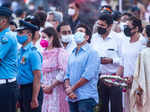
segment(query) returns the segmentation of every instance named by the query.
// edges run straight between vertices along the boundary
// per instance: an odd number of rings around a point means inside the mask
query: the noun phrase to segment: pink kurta
[[[56,48],[49,50],[45,50],[43,53],[43,64],[42,68],[43,74],[43,84],[46,85],[51,85],[53,81],[57,79],[58,80],[63,82],[63,80],[65,73],[68,57],[68,56],[64,49],[60,48]],[[42,112],[69,112],[69,107],[67,101],[65,99],[66,95],[64,89],[64,84],[62,83],[54,88],[52,93],[50,94],[44,94],[44,96],[42,108]]]

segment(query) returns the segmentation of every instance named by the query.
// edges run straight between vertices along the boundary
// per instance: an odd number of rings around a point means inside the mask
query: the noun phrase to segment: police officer
[[[17,30],[17,38],[18,42],[22,45],[21,49],[19,51],[19,58],[18,60],[19,72],[17,76],[17,81],[20,86],[20,90],[21,102],[23,107],[23,111],[26,112],[41,112],[41,108],[42,104],[43,94],[40,83],[41,79],[41,66],[42,58],[40,54],[37,50],[32,43],[32,40],[34,36],[35,31],[39,30],[36,26],[28,22],[26,22],[22,20],[20,20],[20,25],[21,25]]]
[[[16,112],[16,109],[17,93],[16,77],[17,73],[17,41],[15,35],[10,31],[9,26],[10,19],[12,12],[10,9],[4,7],[0,7],[0,111],[3,112]]]

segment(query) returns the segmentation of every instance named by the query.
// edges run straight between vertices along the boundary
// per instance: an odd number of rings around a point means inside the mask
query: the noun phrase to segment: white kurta
[[[122,65],[124,68],[124,77],[132,76],[134,72],[137,58],[141,50],[145,47],[141,42],[140,40],[136,41],[138,42],[130,43],[130,40],[128,39],[124,39],[123,43],[122,44],[121,53],[122,61]]]
[[[138,58],[136,69],[134,74],[134,78],[131,90],[130,98],[131,104],[131,112],[149,112],[150,110],[150,48],[145,48],[140,54]],[[142,107],[138,106],[137,107],[136,101],[135,92],[139,87],[143,90],[142,101],[142,105],[143,105]]]
[[[135,69],[137,58],[142,49],[145,47],[141,41],[140,42],[140,38],[137,42],[131,43],[129,39],[126,38],[126,40],[125,38],[122,44],[121,52],[123,53],[121,53],[122,57],[121,55],[122,59],[122,65],[124,68],[124,72],[123,76],[125,77],[129,77],[133,76]],[[130,90],[129,88],[126,92],[127,93],[123,93],[123,109],[124,111],[122,112],[130,112],[130,102],[129,98]]]

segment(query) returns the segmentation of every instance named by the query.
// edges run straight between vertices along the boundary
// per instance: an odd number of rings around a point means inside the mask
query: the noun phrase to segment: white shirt
[[[100,59],[101,57],[105,57],[112,58],[113,60],[113,64],[101,64],[100,67],[100,72],[103,73],[107,73],[105,74],[110,73],[110,74],[112,73],[116,73],[116,71],[117,71],[120,64],[120,54],[121,38],[119,38],[119,35],[113,31],[111,31],[107,38],[105,40],[97,33],[93,34],[91,41],[91,44],[94,49],[98,52]]]
[[[39,32],[40,36],[39,40],[37,40],[37,43],[36,41],[35,46],[40,53],[42,53],[43,52],[45,48],[43,48],[40,44],[40,42],[42,38],[41,35],[42,37],[42,30],[45,30],[43,29],[45,28],[41,27]]]
[[[147,41],[145,37],[140,33],[139,35],[140,35],[139,41],[144,45],[148,44],[147,43]],[[121,38],[123,39],[127,38],[126,39],[130,40],[130,37],[128,37],[123,33],[125,32],[121,32],[119,33]]]
[[[130,40],[126,38],[125,40],[124,38],[121,48],[121,56],[122,60],[121,64],[124,68],[124,77],[131,76],[133,75],[135,69],[137,58],[141,50],[145,47],[141,41],[140,38],[137,42],[131,43],[130,44]]]
[[[141,33],[140,35],[139,42],[140,40],[142,44],[145,45],[147,44],[146,36],[145,38]]]

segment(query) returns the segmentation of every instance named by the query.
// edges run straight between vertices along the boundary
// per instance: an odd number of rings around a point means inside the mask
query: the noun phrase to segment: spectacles
[[[64,35],[71,34],[72,33],[71,30],[67,30],[69,31],[62,31],[61,33]]]

